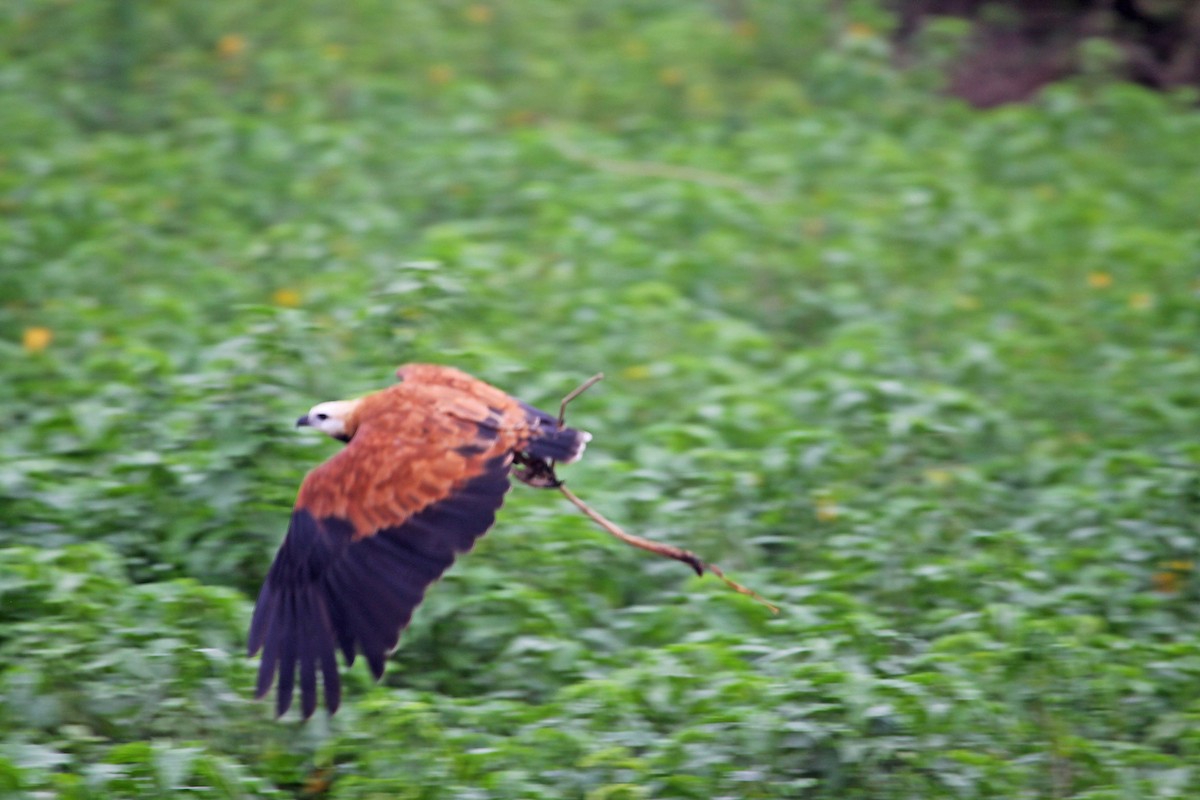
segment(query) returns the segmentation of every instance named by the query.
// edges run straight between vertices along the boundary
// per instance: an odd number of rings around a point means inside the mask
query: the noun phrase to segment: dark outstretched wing
[[[362,652],[376,678],[382,675],[385,660],[430,585],[491,526],[509,485],[508,477],[519,433],[493,413],[447,391],[408,391],[392,398],[363,423],[348,446],[305,478],[287,533],[261,591],[249,633],[249,654],[263,650],[256,695],[265,696],[278,674],[277,714],[282,715],[290,706],[298,672],[303,717],[311,716],[317,704],[317,672],[321,673],[327,708],[331,714],[340,703],[340,685],[335,650],[341,649],[348,664]]]

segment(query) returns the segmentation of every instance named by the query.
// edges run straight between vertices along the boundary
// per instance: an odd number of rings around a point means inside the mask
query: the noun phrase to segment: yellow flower
[[[537,114],[531,110],[525,109],[514,109],[505,114],[504,119],[504,124],[509,127],[522,127],[534,124],[537,120]]]
[[[954,481],[954,474],[951,470],[943,468],[929,468],[923,471],[923,477],[926,482],[932,486],[939,488],[946,486]]]
[[[1151,584],[1154,590],[1163,594],[1175,594],[1180,590],[1186,574],[1194,571],[1195,563],[1189,560],[1172,560],[1159,563],[1160,570],[1151,575]]]
[[[1088,286],[1094,289],[1104,289],[1110,287],[1113,282],[1113,278],[1109,273],[1103,272],[1093,272],[1088,274],[1087,279]]]
[[[282,288],[275,291],[272,296],[272,299],[275,304],[286,308],[293,308],[297,307],[301,304],[302,298],[299,292],[294,289],[286,288]]]
[[[1162,594],[1175,594],[1179,591],[1182,581],[1179,573],[1172,571],[1161,571],[1152,574],[1151,579],[1152,586],[1155,591]]]
[[[659,82],[665,86],[672,87],[679,86],[684,82],[685,76],[683,71],[676,67],[666,67],[659,71],[658,77]]]
[[[23,333],[22,340],[22,346],[27,352],[34,353],[42,352],[49,346],[53,339],[53,332],[45,327],[35,326],[26,328]]]
[[[1154,304],[1154,298],[1152,294],[1148,292],[1137,292],[1130,295],[1128,302],[1130,308],[1136,311],[1145,311],[1151,308]]]
[[[853,22],[848,27],[846,32],[849,38],[859,40],[875,37],[876,33],[875,29],[870,26],[860,22]]]
[[[327,767],[316,767],[305,780],[303,790],[304,796],[317,796],[326,794],[330,789],[333,783],[334,773],[333,768]]]
[[[649,365],[632,365],[622,370],[621,374],[622,378],[630,381],[645,380],[651,376],[651,370]]]
[[[956,308],[967,311],[979,309],[980,305],[980,301],[972,295],[961,294],[954,297],[953,303]]]
[[[701,112],[711,112],[717,109],[716,97],[711,87],[705,84],[690,85],[686,93],[686,98],[689,106],[694,110]]]
[[[1176,595],[1183,586],[1183,576],[1179,572],[1165,570],[1163,571],[1154,573],[1150,578],[1150,584],[1159,595]]]
[[[840,508],[832,498],[828,497],[818,497],[815,503],[815,513],[816,519],[820,522],[830,522],[836,520],[840,515]]]
[[[222,58],[229,59],[237,57],[244,52],[247,47],[247,41],[243,36],[236,34],[227,34],[219,38],[216,46],[217,54]]]
[[[430,66],[427,70],[427,77],[429,82],[437,86],[442,86],[447,84],[453,80],[455,76],[454,70],[450,66],[442,64],[436,64]]]
[[[758,33],[758,27],[753,21],[744,19],[736,21],[733,25],[733,33],[736,38],[744,40],[751,40],[757,37]]]
[[[624,42],[621,48],[624,54],[632,60],[640,60],[646,57],[648,53],[648,47],[643,41],[636,39],[632,39]]]
[[[336,43],[327,43],[321,48],[321,52],[324,58],[329,61],[340,61],[344,58],[346,50],[343,45]]]
[[[467,7],[464,12],[464,16],[467,21],[476,25],[485,25],[491,22],[494,16],[494,11],[490,6],[482,4],[474,4]]]

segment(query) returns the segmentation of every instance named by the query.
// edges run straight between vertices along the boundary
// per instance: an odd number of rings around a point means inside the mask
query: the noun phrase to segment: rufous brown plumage
[[[387,657],[429,586],[490,527],[508,489],[510,474],[534,486],[554,486],[554,462],[569,463],[579,458],[590,435],[558,424],[558,420],[459,370],[438,365],[409,364],[396,371],[402,382],[359,399],[318,404],[296,423],[317,428],[348,445],[311,472],[302,483],[287,532],[260,593],[249,632],[249,653],[263,652],[255,694],[262,698],[278,678],[276,712],[281,715],[290,708],[298,672],[302,715],[309,718],[317,706],[317,673],[321,676],[327,709],[333,714],[341,700],[336,650],[341,650],[348,665],[361,652],[378,680]]]

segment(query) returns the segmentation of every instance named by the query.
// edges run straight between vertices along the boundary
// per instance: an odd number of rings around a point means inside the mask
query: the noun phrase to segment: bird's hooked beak
[[[307,426],[311,426],[308,414],[306,414],[298,418],[296,422],[296,428]]]

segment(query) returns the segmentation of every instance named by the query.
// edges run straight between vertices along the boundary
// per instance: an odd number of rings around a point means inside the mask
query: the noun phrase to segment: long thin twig
[[[565,416],[567,405],[594,385],[605,377],[603,372],[594,375],[576,388],[564,397],[560,405],[560,413],[558,419],[558,424],[561,429],[565,423]]]
[[[705,562],[692,552],[667,544],[658,542],[628,533],[586,504],[560,481],[557,481],[556,488],[583,513],[611,535],[632,546],[685,563],[693,569],[698,576],[703,576],[706,570],[716,576],[732,589],[755,600],[770,609],[772,613],[779,614],[779,608],[754,591],[727,577],[719,567]],[[567,405],[604,377],[602,373],[597,373],[571,392],[562,400],[558,422],[560,429],[564,424]]]
[[[547,141],[566,159],[584,164],[600,171],[629,176],[663,179],[714,187],[735,192],[754,202],[767,205],[780,203],[782,199],[778,193],[736,176],[704,170],[696,167],[650,162],[613,159],[592,155],[568,140],[560,129],[548,128]]]
[[[586,504],[562,483],[557,488],[567,499],[601,527],[625,543],[687,564],[701,577],[704,573],[707,565],[694,554],[686,550],[627,533],[622,529]]]
[[[737,592],[750,597],[770,609],[772,613],[779,614],[779,608],[751,589],[727,577],[719,567],[705,562],[693,553],[675,546],[654,541],[628,533],[583,502],[561,482],[557,488],[567,499],[607,532],[626,543],[653,553],[680,561],[688,565],[701,577],[707,570]]]

